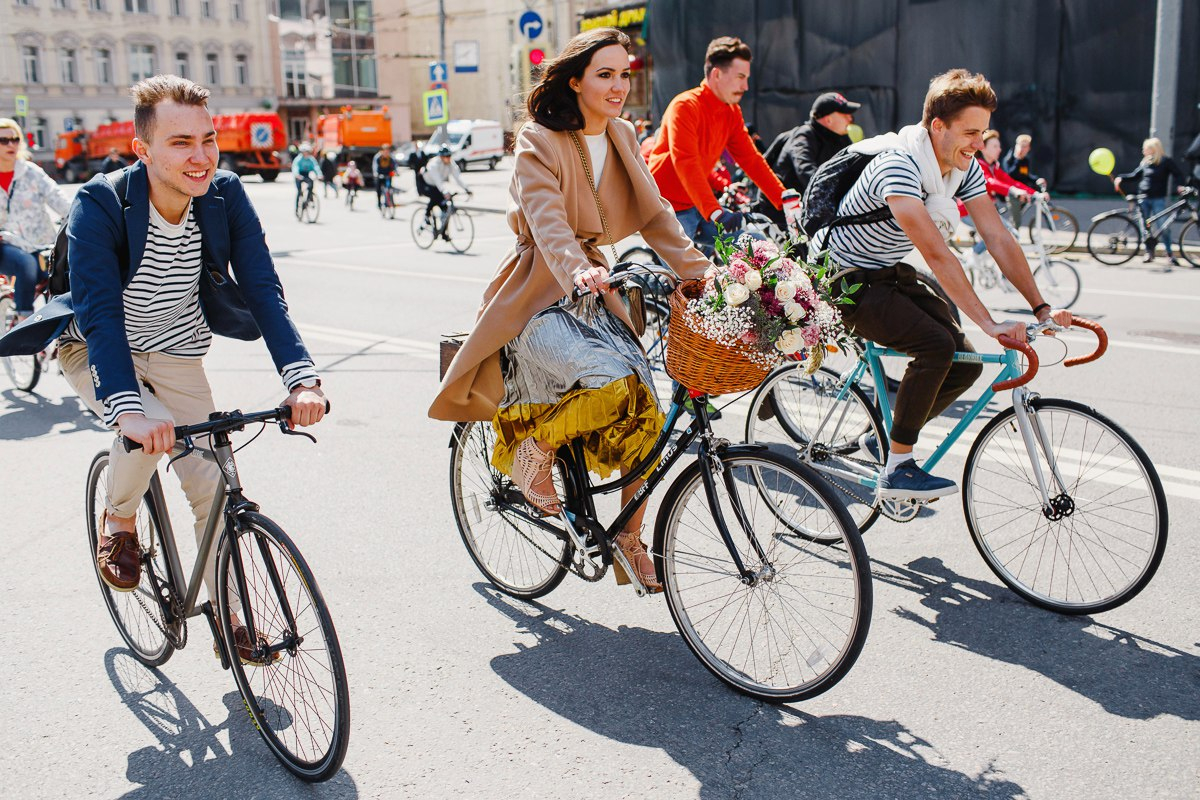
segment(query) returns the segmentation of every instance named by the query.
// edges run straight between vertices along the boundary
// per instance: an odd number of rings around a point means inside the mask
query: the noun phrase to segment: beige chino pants
[[[207,421],[215,407],[201,359],[182,358],[155,352],[141,353],[133,352],[135,375],[140,385],[142,405],[148,418],[172,420],[176,425],[189,425]],[[108,481],[108,513],[121,518],[134,517],[162,455],[148,456],[140,450],[126,452],[119,439],[115,439],[110,454]],[[195,538],[199,545],[207,524],[219,474],[216,464],[194,454],[174,462],[172,469],[178,476],[195,518]],[[104,414],[103,403],[96,399],[85,344],[69,343],[60,348],[59,358],[65,377],[86,405],[102,419]],[[215,602],[215,545],[204,571],[204,582],[210,598]]]

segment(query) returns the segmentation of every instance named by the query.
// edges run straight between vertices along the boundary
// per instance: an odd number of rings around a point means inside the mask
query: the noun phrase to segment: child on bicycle
[[[364,184],[363,174],[354,160],[350,160],[346,164],[342,174],[342,183],[347,192],[352,195],[357,194],[358,190],[362,188]]]
[[[305,196],[312,192],[315,180],[320,174],[320,168],[318,162],[312,154],[312,145],[306,142],[299,145],[298,156],[292,161],[291,170],[295,181],[296,191],[295,209],[299,209]]]

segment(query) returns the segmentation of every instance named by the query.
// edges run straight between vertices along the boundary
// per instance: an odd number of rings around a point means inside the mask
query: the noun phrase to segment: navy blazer
[[[123,291],[141,264],[149,225],[149,190],[145,166],[138,162],[127,168],[126,194],[122,198],[103,175],[97,175],[78,191],[69,214],[67,231],[71,292],[56,298],[0,341],[0,353],[38,352],[62,333],[73,315],[86,341],[96,395],[99,400],[118,392],[139,391],[125,328]],[[218,169],[206,195],[193,199],[193,208],[202,238],[204,264],[200,276],[200,305],[208,326],[216,334],[248,341],[263,336],[277,370],[311,358],[290,318],[282,287],[266,244],[264,229],[236,174]],[[122,270],[118,253],[126,246],[129,270]],[[39,344],[36,350],[27,350],[34,338]]]

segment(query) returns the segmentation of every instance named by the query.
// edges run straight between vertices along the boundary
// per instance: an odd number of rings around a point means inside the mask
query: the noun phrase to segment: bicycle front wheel
[[[40,378],[42,364],[39,354],[6,356],[2,359],[5,371],[12,383],[17,389],[28,392],[32,392]],[[13,297],[5,294],[0,300],[0,333],[6,332],[16,324],[16,311]]]
[[[744,581],[720,532],[706,493],[702,461],[693,462],[676,480],[665,497],[656,524],[654,556],[672,618],[689,648],[717,678],[741,693],[770,702],[781,703],[809,698],[828,690],[847,674],[861,651],[868,632],[872,606],[870,567],[862,540],[839,498],[811,469],[792,458],[769,452],[740,451],[720,455],[722,471],[714,474],[719,513],[729,529],[736,550],[754,579]]]
[[[1058,259],[1051,260],[1047,259],[1033,271],[1033,277],[1044,299],[1054,308],[1069,309],[1078,299],[1081,289],[1081,280],[1077,270],[1073,265],[1066,261]]]
[[[746,416],[745,439],[748,443],[767,445],[769,449],[799,458],[817,470],[838,492],[858,531],[865,531],[874,523],[880,513],[874,502],[873,490],[837,473],[878,472],[886,455],[888,440],[874,405],[858,386],[848,386],[843,393],[839,373],[824,366],[811,375],[805,375],[802,366],[786,365],[775,370],[755,392]],[[876,447],[873,453],[867,439],[875,436]]]
[[[244,528],[235,538],[226,530],[217,553],[218,619],[223,643],[234,642],[232,614],[249,627],[251,620],[258,639],[251,643],[264,666],[242,664],[235,647],[226,644],[225,651],[245,706],[262,738],[280,761],[294,774],[308,782],[326,781],[339,770],[348,747],[350,713],[347,678],[336,631],[313,574],[296,546],[279,526],[261,514],[247,511],[238,517]]]
[[[991,570],[1012,590],[1036,605],[1065,614],[1087,614],[1108,610],[1127,602],[1148,584],[1160,564],[1166,542],[1168,523],[1166,500],[1157,472],[1142,448],[1120,427],[1091,408],[1071,401],[1037,398],[1030,400],[1030,421],[1040,445],[1037,463],[1047,483],[1050,505],[1045,507],[1014,411],[1011,407],[988,422],[973,445],[964,470],[963,508],[974,543]]]
[[[1067,252],[1075,243],[1079,230],[1078,222],[1072,213],[1062,208],[1051,206],[1040,217],[1040,227],[1038,214],[1033,213],[1027,227],[1028,239],[1031,244],[1039,245],[1048,254],[1056,254]]]
[[[433,244],[435,237],[435,226],[432,218],[426,216],[425,208],[417,208],[412,215],[410,222],[410,229],[415,244],[422,249],[429,249]]]
[[[445,226],[445,234],[454,250],[460,253],[465,253],[472,245],[475,233],[473,221],[468,212],[456,208],[446,221]]]
[[[1121,265],[1133,258],[1141,250],[1142,236],[1139,226],[1129,217],[1120,214],[1099,219],[1092,224],[1087,235],[1087,249],[1093,258],[1106,265]]]
[[[174,629],[168,621],[160,598],[173,596],[161,534],[159,510],[152,499],[159,481],[157,473],[151,477],[151,486],[137,511],[137,531],[141,565],[141,582],[130,592],[115,591],[101,578],[95,562],[99,536],[102,531],[102,516],[107,506],[109,475],[109,451],[102,451],[95,456],[89,469],[86,485],[85,504],[90,558],[107,608],[122,638],[139,661],[150,668],[165,664],[175,651],[167,632]]]
[[[506,594],[525,600],[541,597],[556,588],[566,576],[574,550],[564,534],[557,535],[531,521],[523,495],[509,477],[499,472],[490,462],[496,436],[490,422],[469,422],[457,426],[451,442],[450,481],[452,508],[460,534],[472,560],[489,581]]]
[[[1179,234],[1178,245],[1181,253],[1185,260],[1194,267],[1200,268],[1200,225],[1194,220],[1185,225]]]
[[[317,196],[313,193],[303,205],[301,209],[301,220],[309,224],[313,224],[317,222],[320,211],[320,204]]]

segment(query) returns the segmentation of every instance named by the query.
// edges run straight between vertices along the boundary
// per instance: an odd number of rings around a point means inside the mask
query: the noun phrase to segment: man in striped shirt
[[[852,297],[854,304],[840,306],[846,324],[856,334],[913,357],[897,391],[889,454],[879,476],[878,491],[880,498],[929,500],[958,491],[952,481],[930,475],[919,468],[911,454],[924,424],[942,412],[977,379],[983,370],[979,364],[952,361],[953,352],[973,350],[945,302],[915,280],[913,268],[902,261],[916,247],[952,301],[990,337],[1005,335],[1022,342],[1026,339],[1025,322],[995,321],[977,297],[960,264],[948,248],[934,216],[944,220],[947,208],[957,223],[954,196],[964,203],[1005,276],[1021,293],[1040,322],[1052,316],[1059,325],[1070,325],[1071,314],[1045,304],[1020,246],[1007,231],[987,193],[983,174],[975,157],[996,105],[996,96],[984,77],[956,69],[933,78],[925,101],[921,129],[914,125],[892,136],[909,146],[882,150],[870,162],[837,207],[839,219],[887,207],[891,216],[864,224],[835,224],[817,233],[813,244],[829,249],[833,261],[846,270],[849,283],[863,285]],[[863,448],[878,457],[879,442],[863,441]],[[930,190],[947,191],[953,179],[959,181],[951,197]]]
[[[66,377],[85,404],[124,437],[142,444],[142,451],[127,452],[117,441],[111,450],[108,495],[96,557],[100,577],[115,591],[133,591],[142,579],[135,515],[160,458],[174,446],[174,426],[204,422],[215,407],[202,362],[215,333],[243,339],[264,338],[288,395],[292,424],[308,426],[323,418],[326,403],[314,365],[289,316],[261,225],[236,175],[218,171],[216,135],[207,105],[208,89],[169,74],[134,84],[136,164],[126,168],[117,182],[99,175],[80,190],[70,211],[68,227],[72,320],[63,335],[60,359]],[[182,459],[174,465],[194,514],[197,539],[203,535],[217,482],[217,465],[196,457]],[[235,616],[235,644],[245,664],[254,646]],[[210,597],[215,597],[214,550],[205,568],[204,578]]]

